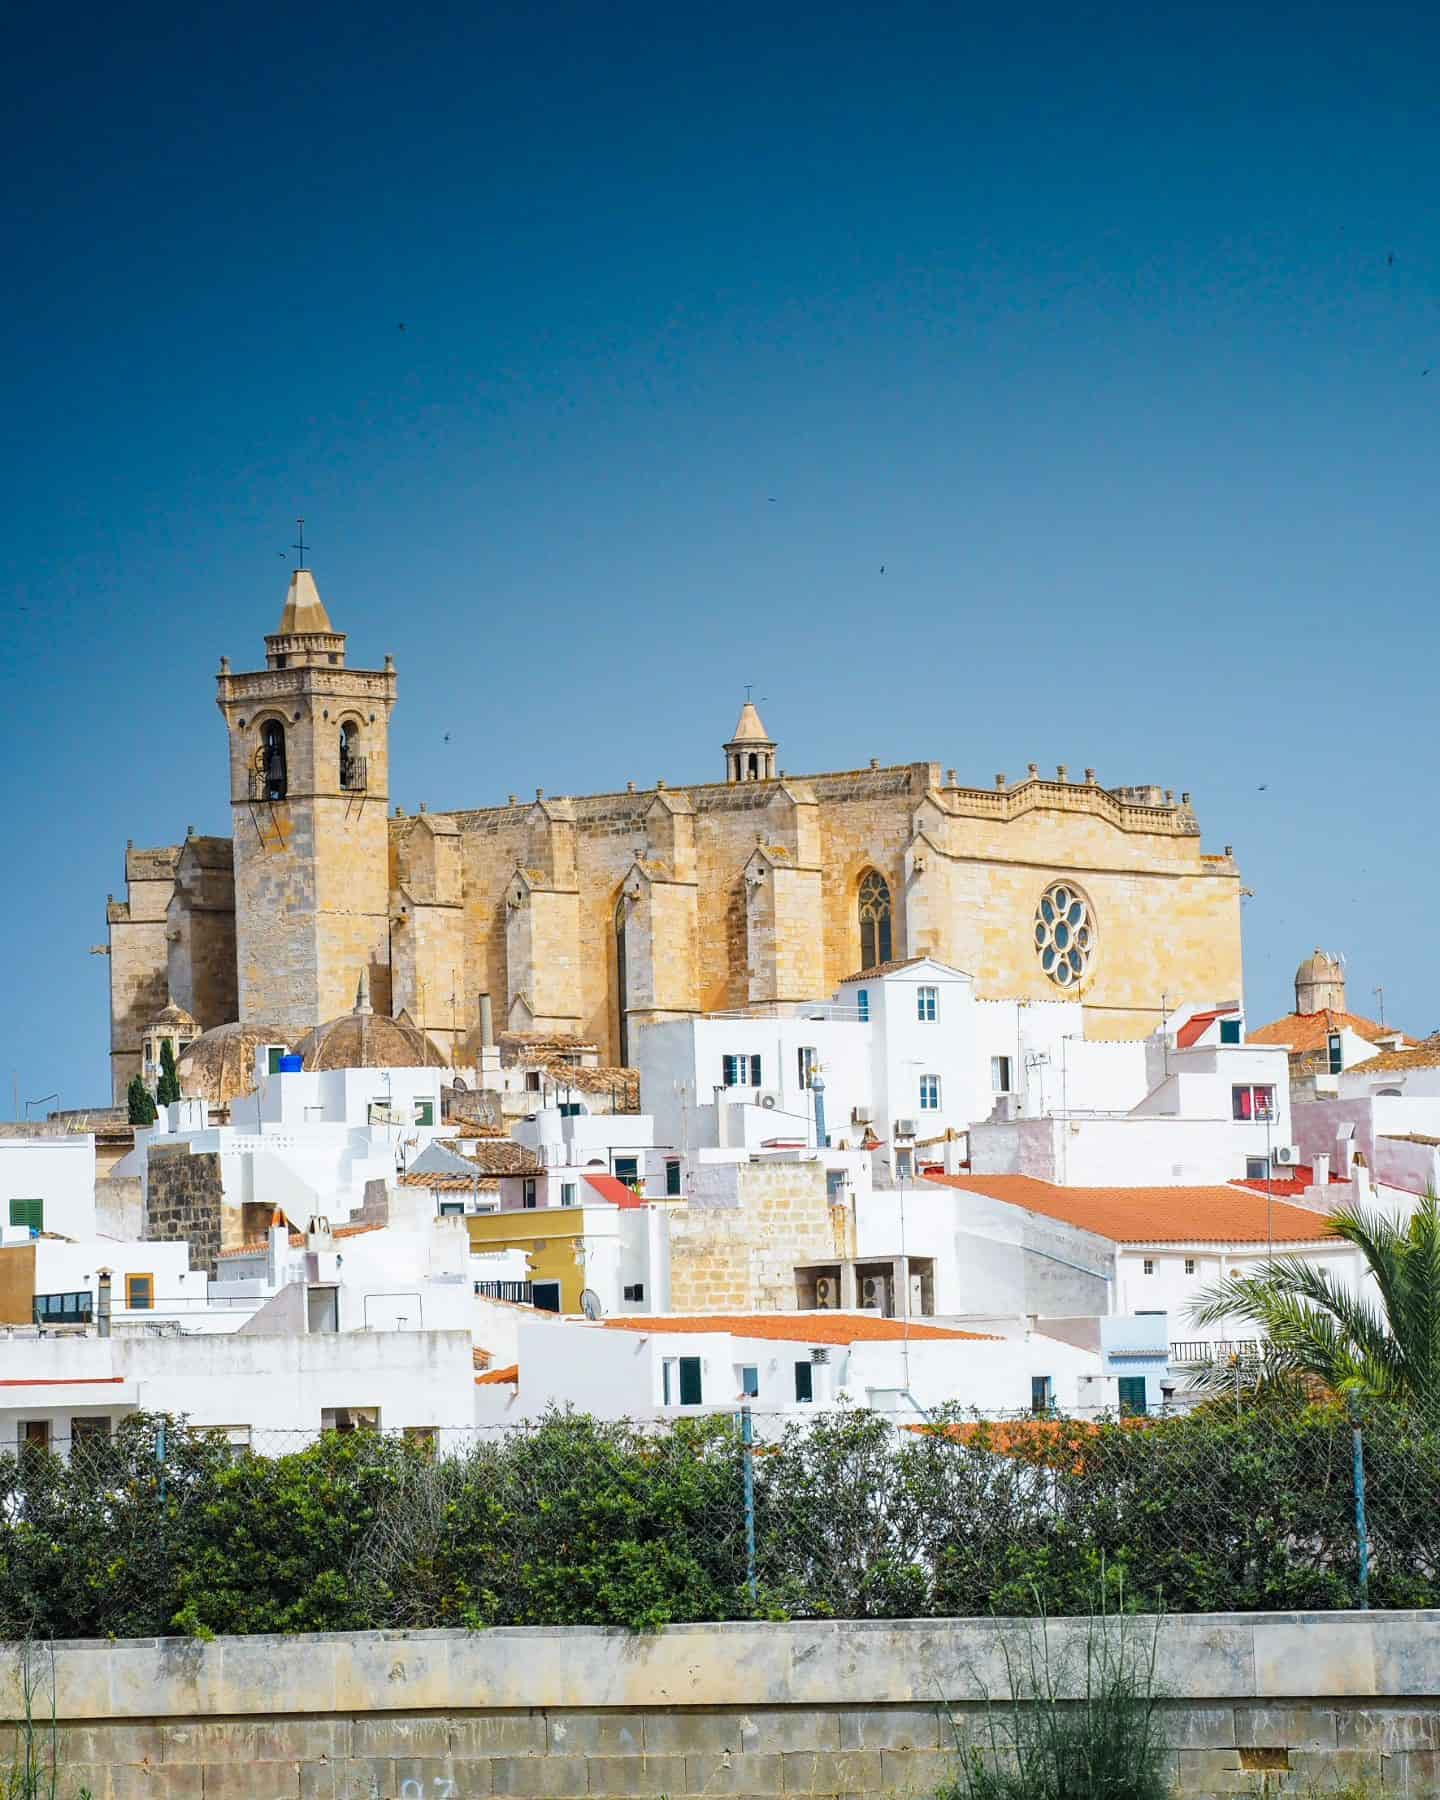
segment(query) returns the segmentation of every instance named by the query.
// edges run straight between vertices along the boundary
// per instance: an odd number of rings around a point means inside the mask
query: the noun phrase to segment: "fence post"
[[[741,1405],[741,1430],[747,1583],[747,1587],[752,1603],[757,1597],[755,1507],[753,1461],[753,1423],[750,1405]]]
[[[1365,1478],[1362,1429],[1357,1421],[1352,1426],[1352,1460],[1358,1571],[1358,1602],[1360,1610],[1368,1610],[1369,1559],[1365,1496]]]
[[[167,1450],[166,1431],[167,1420],[162,1415],[157,1422],[155,1440],[155,1458],[158,1469],[158,1485],[159,1497],[163,1505],[166,1499],[166,1454]]]

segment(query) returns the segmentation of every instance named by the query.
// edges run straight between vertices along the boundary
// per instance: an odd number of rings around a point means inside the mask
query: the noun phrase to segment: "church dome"
[[[152,1020],[148,1028],[149,1031],[173,1032],[196,1034],[199,1030],[198,1022],[187,1010],[172,1001]]]
[[[403,1013],[398,1019],[375,1014],[370,1007],[367,978],[362,974],[353,1012],[308,1031],[295,1047],[307,1071],[344,1068],[409,1067],[448,1067],[447,1060],[434,1043]]]
[[[290,1034],[282,1028],[266,1024],[229,1022],[201,1034],[183,1051],[176,1068],[183,1097],[202,1099],[217,1106],[254,1092],[255,1053],[260,1047],[280,1045],[290,1050]]]

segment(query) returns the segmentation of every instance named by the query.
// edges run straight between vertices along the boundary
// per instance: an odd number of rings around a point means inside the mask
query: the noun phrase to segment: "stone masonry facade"
[[[223,1246],[224,1199],[219,1154],[212,1152],[191,1154],[188,1146],[152,1149],[147,1160],[143,1239],[150,1241],[189,1242],[191,1267],[205,1271],[213,1280],[217,1273],[219,1253]]]
[[[999,1634],[1025,1630],[1015,1621],[933,1620],[671,1627],[659,1633],[542,1629],[63,1644],[56,1647],[58,1743],[68,1793],[85,1786],[99,1800],[479,1800],[494,1795],[576,1800],[605,1796],[930,1797],[957,1776],[959,1752],[987,1742],[986,1694],[1006,1695]],[[1161,1739],[1176,1800],[1329,1791],[1355,1780],[1418,1799],[1440,1793],[1440,1654],[1435,1613],[1210,1615],[1159,1621],[1156,1653]],[[0,1715],[16,1702],[18,1651],[0,1652]],[[1081,1649],[1087,1620],[1050,1623],[1058,1655]],[[1062,1698],[1079,1696],[1074,1669],[1059,1682]]]
[[[1034,911],[1048,884],[1063,878],[1087,901],[1095,935],[1083,986],[1092,1035],[1145,1036],[1168,1005],[1240,997],[1240,875],[1231,853],[1205,853],[1189,795],[1151,787],[1104,789],[1090,770],[967,786],[935,762],[636,789],[439,813],[389,814],[388,726],[396,695],[395,670],[353,671],[321,608],[324,629],[271,634],[265,670],[238,674],[222,663],[218,696],[228,734],[234,847],[229,870],[208,839],[202,868],[179,880],[183,846],[127,854],[127,899],[111,903],[112,1048],[117,1095],[148,1013],[173,998],[209,1029],[227,998],[213,961],[233,954],[238,1017],[302,1032],[346,1010],[363,966],[377,1011],[407,1012],[458,1065],[473,1059],[479,995],[488,994],[501,1027],[578,1032],[618,1064],[645,1022],[758,1004],[825,998],[863,963],[857,892],[871,871],[889,888],[891,957],[929,953],[973,975],[979,997],[1053,999],[1060,994],[1035,953]],[[283,798],[266,797],[266,732],[285,733],[288,784]],[[342,779],[341,732],[354,753]]]

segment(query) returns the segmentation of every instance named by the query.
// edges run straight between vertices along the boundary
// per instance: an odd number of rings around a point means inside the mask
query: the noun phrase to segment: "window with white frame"
[[[561,1182],[561,1207],[574,1207],[577,1203],[577,1184],[573,1182]]]
[[[997,1094],[1007,1094],[1012,1091],[1011,1074],[1011,1057],[1004,1055],[998,1055],[991,1058],[992,1091]]]
[[[916,988],[917,1015],[920,1022],[935,1022],[938,1016],[938,988],[932,985],[921,985]]]
[[[760,1055],[744,1054],[727,1054],[722,1057],[722,1083],[726,1088],[747,1087],[760,1087],[762,1083],[762,1061]]]
[[[940,1078],[938,1074],[922,1074],[919,1079],[919,1106],[922,1111],[940,1110]]]
[[[1188,1257],[1184,1259],[1184,1271],[1186,1275],[1194,1275],[1196,1271],[1196,1260],[1192,1257]]]
[[[817,1068],[818,1052],[814,1046],[800,1046],[797,1051],[798,1077],[799,1086],[807,1090],[812,1084],[812,1080]]]
[[[1155,1272],[1155,1259],[1147,1257],[1143,1259],[1142,1266],[1144,1275],[1149,1276],[1153,1276]]]
[[[1262,1121],[1275,1119],[1275,1091],[1272,1085],[1237,1084],[1232,1087],[1232,1116],[1235,1120],[1246,1121],[1255,1120]]]
[[[861,989],[856,991],[856,1003],[859,1022],[869,1022],[869,997],[868,990]]]
[[[527,1177],[522,1179],[522,1208],[527,1209],[537,1209],[537,1184],[535,1178]]]

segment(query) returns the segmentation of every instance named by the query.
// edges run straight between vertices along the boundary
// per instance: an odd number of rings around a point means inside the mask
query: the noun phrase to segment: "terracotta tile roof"
[[[1405,1049],[1383,1051],[1371,1058],[1353,1065],[1345,1072],[1354,1074],[1365,1073],[1400,1072],[1408,1070],[1440,1066],[1440,1034]]]
[[[1314,1184],[1314,1171],[1312,1165],[1293,1165],[1293,1172],[1286,1177],[1274,1177],[1269,1180],[1237,1180],[1235,1185],[1247,1188],[1260,1193],[1282,1198],[1301,1195]],[[1343,1177],[1332,1171],[1329,1177],[1329,1184],[1348,1185]]]
[[[1247,1043],[1263,1045],[1284,1045],[1297,1054],[1327,1047],[1328,1036],[1333,1032],[1347,1028],[1370,1042],[1393,1033],[1394,1029],[1362,1017],[1333,1009],[1324,1009],[1310,1014],[1292,1013],[1247,1033]]]
[[[863,980],[878,978],[900,971],[926,961],[936,962],[938,966],[950,969],[958,975],[966,972],[942,962],[937,958],[925,954],[906,958],[889,960],[870,968],[860,970],[843,978],[840,985]]]
[[[475,1385],[513,1385],[518,1387],[519,1367],[518,1363],[487,1371],[475,1378]]]
[[[933,1175],[925,1178],[932,1184],[983,1195],[1047,1216],[1120,1243],[1262,1242],[1317,1242],[1329,1235],[1323,1217],[1315,1212],[1264,1197],[1241,1185],[1085,1188],[1061,1187],[1023,1175]]]
[[[486,1185],[485,1180],[478,1172],[472,1176],[451,1172],[435,1173],[411,1172],[399,1177],[399,1185],[427,1189],[438,1192],[454,1192],[473,1193]]]
[[[1212,1023],[1217,1019],[1237,1014],[1239,1009],[1233,1006],[1208,1010],[1194,1014],[1181,1028],[1177,1035],[1176,1042],[1177,1048],[1188,1048],[1196,1044]]]
[[[503,1047],[513,1047],[517,1049],[530,1049],[596,1051],[599,1045],[592,1039],[588,1039],[575,1034],[544,1031],[507,1031],[497,1034],[497,1044]]]
[[[494,1176],[536,1174],[541,1168],[539,1160],[531,1150],[509,1139],[475,1141],[472,1148],[464,1152],[466,1159],[474,1163],[478,1173]]]
[[[261,1239],[247,1242],[237,1246],[219,1250],[217,1254],[219,1259],[250,1257],[266,1254],[268,1246],[268,1240]]]
[[[828,1311],[805,1313],[775,1313],[740,1315],[634,1315],[604,1319],[603,1328],[658,1333],[726,1333],[741,1337],[814,1344],[846,1345],[861,1341],[940,1340],[973,1341],[1000,1341],[992,1335],[926,1325],[912,1321],[907,1328],[905,1321],[873,1315]]]
[[[1426,1147],[1440,1147],[1440,1137],[1431,1136],[1417,1133],[1383,1133],[1379,1136],[1388,1141],[1406,1142]]]
[[[454,1135],[459,1138],[470,1139],[503,1139],[506,1135],[503,1127],[483,1124],[469,1120],[461,1120],[456,1125]]]
[[[622,1209],[643,1209],[647,1202],[630,1187],[611,1174],[583,1174],[583,1181],[604,1199],[613,1203]]]
[[[638,1071],[624,1067],[586,1067],[553,1062],[541,1064],[543,1071],[555,1085],[571,1087],[583,1092],[613,1093],[632,1110],[638,1108],[639,1086]]]

